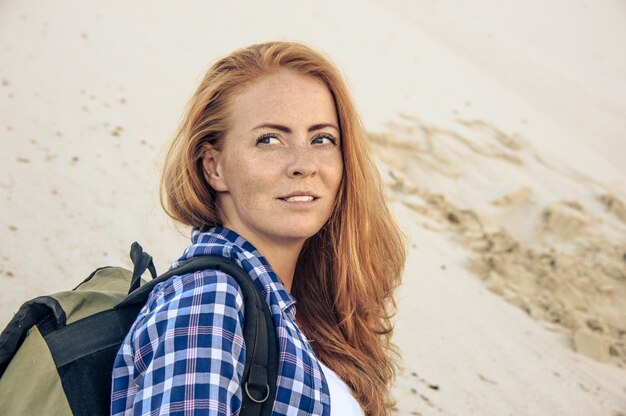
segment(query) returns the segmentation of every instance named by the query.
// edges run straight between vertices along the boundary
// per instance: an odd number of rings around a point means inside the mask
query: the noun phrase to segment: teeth
[[[286,201],[291,202],[308,202],[313,200],[314,198],[311,196],[292,196],[294,197],[285,198]]]

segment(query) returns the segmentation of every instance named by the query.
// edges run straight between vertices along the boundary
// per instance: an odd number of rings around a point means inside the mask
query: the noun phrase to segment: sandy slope
[[[490,288],[534,317],[550,322],[579,337],[597,338],[595,359],[607,360],[610,354],[621,368],[626,364],[626,271],[624,255],[626,251],[626,205],[614,190],[570,167],[551,164],[529,141],[514,135],[509,135],[482,121],[458,119],[456,128],[439,128],[413,119],[391,125],[389,134],[372,136],[377,148],[392,177],[390,185],[400,200],[417,214],[437,223],[435,229],[452,233],[473,254],[470,269],[487,281]]]
[[[396,203],[395,209],[409,237],[412,250],[401,293],[397,340],[405,353],[407,362],[397,386],[400,414],[439,414],[617,414],[624,405],[624,321],[623,237],[621,221],[610,212],[587,224],[591,215],[578,204],[541,203],[541,182],[532,180],[531,169],[511,154],[476,151],[465,142],[455,149],[461,153],[455,156],[445,138],[457,144],[464,135],[453,136],[450,131],[432,146],[418,146],[420,135],[415,131],[411,145],[387,135],[374,137]],[[493,200],[481,201],[476,194],[481,182],[465,183],[488,170],[484,158],[514,165],[525,171],[526,187]],[[615,366],[602,366],[575,352],[574,335],[592,337],[587,355],[613,362]],[[521,309],[515,310],[494,297],[471,275],[484,277],[489,289]],[[479,158],[479,167],[473,169],[472,156]],[[419,398],[417,405],[406,401],[407,397]],[[510,166],[507,175],[515,176],[515,168]],[[532,318],[545,321],[542,329]],[[457,161],[452,166],[445,164],[451,157]],[[497,187],[497,181],[490,180],[490,187]],[[490,143],[484,136],[480,143]],[[555,238],[557,246],[549,245]]]
[[[623,370],[600,364],[573,352],[566,338],[542,328],[522,311],[514,308],[485,289],[481,283],[467,272],[467,251],[450,245],[449,239],[440,232],[426,228],[420,220],[412,219],[406,207],[396,206],[404,229],[410,232],[411,251],[400,300],[396,339],[405,354],[405,364],[395,389],[400,415],[617,415],[625,406]]]
[[[574,4],[561,0],[521,2],[481,2],[320,2],[296,5],[288,2],[187,2],[184,6],[161,2],[13,1],[0,2],[0,324],[4,324],[25,298],[72,287],[98,265],[128,264],[127,249],[137,239],[154,255],[161,270],[180,253],[189,237],[175,230],[160,211],[155,193],[162,151],[200,74],[215,57],[247,43],[279,38],[302,39],[328,52],[346,73],[374,144],[395,210],[411,245],[404,285],[401,289],[396,339],[406,358],[396,388],[399,414],[501,415],[506,414],[618,415],[626,413],[626,372],[618,366],[624,363],[624,311],[626,263],[621,260],[625,247],[626,155],[626,52],[622,49],[626,12],[620,1]],[[574,351],[573,335],[582,329],[601,338],[595,344],[610,362],[602,364]]]

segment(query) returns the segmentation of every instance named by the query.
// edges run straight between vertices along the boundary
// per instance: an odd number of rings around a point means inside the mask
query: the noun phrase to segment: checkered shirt
[[[242,331],[244,315],[242,293],[234,278],[220,271],[206,270],[196,273],[173,277],[155,287],[121,346],[114,363],[112,391],[112,415],[239,415],[243,394],[239,383],[244,369],[246,349]],[[270,306],[279,341],[279,363],[276,396],[272,415],[330,415],[330,397],[327,383],[309,342],[295,324],[295,300],[287,291],[264,257],[246,240],[227,228],[218,227],[202,233],[196,230],[192,231],[192,243],[172,268],[189,259],[205,255],[218,255],[233,259],[247,272]]]

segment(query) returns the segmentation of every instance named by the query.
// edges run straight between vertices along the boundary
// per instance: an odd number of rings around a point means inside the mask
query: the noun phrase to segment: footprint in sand
[[[123,128],[123,127],[118,125],[112,130],[111,135],[115,137],[120,137],[124,129]]]
[[[618,197],[614,195],[610,194],[603,194],[598,198],[603,204],[607,210],[609,212],[615,215],[621,221],[626,225],[626,204]]]
[[[575,201],[557,201],[544,208],[541,213],[541,221],[539,225],[539,235],[544,239],[555,236],[564,240],[569,240],[574,238],[587,236],[587,228],[597,221],[583,208],[581,204]]]

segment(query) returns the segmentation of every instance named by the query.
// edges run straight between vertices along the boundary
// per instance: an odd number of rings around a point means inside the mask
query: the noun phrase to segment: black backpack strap
[[[133,272],[129,290],[129,294],[135,290],[140,286],[141,277],[147,268],[149,270],[153,279],[157,277],[156,269],[154,265],[152,256],[145,252],[138,242],[134,242],[131,246],[130,253],[130,257],[133,263]]]
[[[277,337],[274,323],[268,306],[249,276],[241,267],[229,260],[229,263],[219,264],[214,267],[235,278],[238,283],[243,294],[245,305],[245,312],[243,332],[246,344],[246,361],[241,385],[242,389],[242,402],[241,415],[271,415],[276,391],[277,372],[278,368]]]
[[[243,332],[246,346],[246,358],[241,386],[242,390],[242,416],[255,415],[271,415],[276,391],[276,384],[278,373],[278,358],[277,335],[271,312],[267,304],[247,273],[233,260],[219,256],[202,256],[190,260],[141,286],[120,303],[116,308],[123,308],[145,303],[150,293],[156,285],[172,277],[209,269],[217,269],[233,277],[237,282],[242,292],[245,306],[245,312]]]

